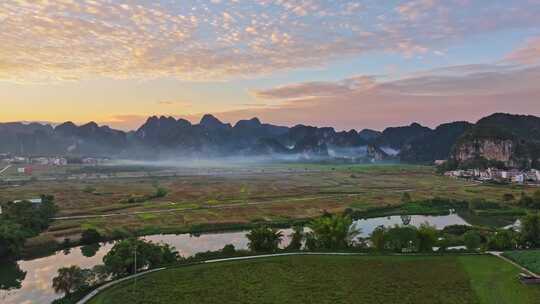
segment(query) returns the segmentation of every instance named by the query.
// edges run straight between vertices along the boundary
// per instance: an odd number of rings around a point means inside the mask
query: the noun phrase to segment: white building
[[[35,198],[33,199],[18,200],[14,200],[13,203],[19,203],[25,201],[27,201],[33,204],[34,205],[38,205],[42,203],[42,199],[40,198]]]
[[[62,157],[57,157],[52,159],[51,163],[56,166],[66,166],[67,164],[67,159]]]
[[[526,179],[526,176],[523,174],[518,174],[513,177],[512,176],[512,181],[516,183],[524,183]]]

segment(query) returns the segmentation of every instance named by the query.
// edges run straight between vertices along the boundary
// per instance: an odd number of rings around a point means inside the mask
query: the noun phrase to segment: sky
[[[35,121],[55,123],[73,121],[80,124],[92,121],[126,130],[137,129],[151,114],[187,118],[196,123],[204,113],[211,113],[227,123],[258,116],[264,122],[291,126],[299,123],[320,126],[332,126],[339,130],[371,128],[381,130],[388,126],[407,125],[414,121],[432,127],[442,123],[460,120],[475,121],[494,112],[540,115],[540,0],[356,0],[170,0],[152,1],[130,0],[2,0],[0,6],[0,121]]]

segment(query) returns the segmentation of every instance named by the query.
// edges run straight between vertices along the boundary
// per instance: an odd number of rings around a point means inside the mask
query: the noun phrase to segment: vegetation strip
[[[84,298],[77,302],[77,304],[83,304],[87,303],[101,292],[122,282],[137,278],[146,275],[163,270],[202,264],[209,264],[225,262],[248,260],[268,258],[291,256],[370,256],[365,253],[332,252],[294,252],[292,253],[269,254],[239,257],[209,260],[185,265],[180,265],[168,267],[164,267],[146,271],[116,280],[99,287],[84,297]],[[405,254],[391,254],[390,256],[417,256],[419,255]],[[459,255],[479,255],[481,254],[469,253],[470,254],[465,253]],[[503,259],[518,267],[520,266],[506,259]]]

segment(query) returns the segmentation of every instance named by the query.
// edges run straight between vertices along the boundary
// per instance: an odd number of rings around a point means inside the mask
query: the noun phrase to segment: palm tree
[[[343,249],[349,247],[353,241],[361,232],[361,231],[352,224],[352,220],[349,216],[335,215],[330,216],[324,216],[314,220],[307,225],[313,231],[308,234],[308,244],[311,249]]]
[[[56,293],[64,293],[68,296],[74,291],[81,287],[85,282],[85,278],[84,271],[80,267],[76,266],[70,266],[58,270],[58,276],[53,279],[53,287]]]
[[[291,240],[289,244],[286,249],[289,250],[300,250],[302,246],[302,242],[305,236],[304,233],[304,227],[300,225],[297,225],[293,227],[293,232],[289,236]]]
[[[248,247],[254,252],[273,252],[277,251],[282,240],[283,236],[282,232],[265,226],[261,226],[251,230],[246,236],[249,240]]]

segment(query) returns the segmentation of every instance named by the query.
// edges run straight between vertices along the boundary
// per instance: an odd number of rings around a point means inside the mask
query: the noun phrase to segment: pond
[[[0,302],[6,304],[12,304],[49,303],[53,300],[62,296],[55,293],[51,286],[53,277],[55,277],[59,268],[76,265],[82,268],[89,268],[102,263],[102,259],[112,247],[113,243],[107,243],[100,246],[90,246],[74,247],[67,251],[60,251],[50,256],[28,260],[21,260],[16,263],[0,264]],[[230,232],[203,234],[196,236],[187,234],[173,235],[150,235],[143,238],[155,242],[164,242],[175,247],[180,254],[185,257],[201,252],[218,250],[231,243],[238,249],[246,249],[248,242],[245,236],[248,231],[239,231],[237,232]],[[378,225],[391,226],[408,222],[412,225],[418,226],[422,223],[427,222],[441,229],[449,225],[459,224],[468,225],[466,221],[457,214],[452,214],[441,216],[393,216],[358,220],[353,224],[361,230],[361,236],[366,238]],[[288,236],[293,230],[284,228],[283,232],[285,236],[282,246],[286,246],[289,241]]]

